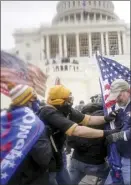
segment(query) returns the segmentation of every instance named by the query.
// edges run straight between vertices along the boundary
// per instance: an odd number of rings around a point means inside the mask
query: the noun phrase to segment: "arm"
[[[53,110],[50,110],[50,113],[48,110],[48,117],[47,115],[45,111],[41,112],[41,117],[42,119],[42,115],[46,114],[46,116],[43,117],[45,117],[45,121],[48,122],[49,125],[54,127],[55,128],[59,129],[60,131],[68,135],[69,136],[75,136],[89,138],[97,138],[105,136],[105,131],[96,129],[89,128],[85,126],[80,126],[74,121],[72,121],[63,116],[62,114],[57,111]],[[81,121],[84,117],[84,116],[82,113],[81,116],[79,114],[79,121]],[[44,119],[43,120],[44,122]]]
[[[80,124],[81,125],[86,126],[90,125],[88,126],[100,125],[105,123],[105,121],[104,116],[97,116],[85,115],[82,113],[74,109],[72,109],[71,120],[75,122]]]
[[[131,140],[131,128],[127,129],[129,130],[124,131],[124,140],[126,141]]]
[[[113,111],[108,114],[110,115],[102,116],[95,116],[85,115],[85,116],[81,123],[83,124],[81,125],[84,125],[89,126],[87,125],[92,126],[97,125],[101,125],[107,122],[113,121],[116,117],[119,111],[120,110],[115,110],[117,111]]]
[[[131,140],[131,124],[130,126],[131,121],[131,117],[127,115],[127,116],[124,121],[123,124],[124,125],[128,125],[127,129],[119,132],[117,133],[112,134],[107,137],[107,139],[109,143],[116,142],[122,140],[126,142],[126,141]]]
[[[99,138],[104,136],[104,131],[102,130],[93,129],[85,126],[77,126],[72,133],[72,136],[77,136],[87,138]]]
[[[88,123],[87,123],[89,126],[98,125],[104,124],[105,122],[104,116],[91,116]],[[85,116],[86,118],[86,115]]]

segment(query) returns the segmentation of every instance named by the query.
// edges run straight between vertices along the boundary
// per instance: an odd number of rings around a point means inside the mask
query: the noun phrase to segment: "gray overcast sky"
[[[10,48],[14,47],[14,41],[12,35],[13,31],[17,28],[36,27],[38,26],[42,23],[50,23],[52,19],[56,12],[56,5],[58,1],[1,1],[1,48],[4,49],[10,49]],[[125,20],[125,22],[129,23],[130,21],[130,1],[113,1],[115,6],[115,12],[120,18],[121,19]]]

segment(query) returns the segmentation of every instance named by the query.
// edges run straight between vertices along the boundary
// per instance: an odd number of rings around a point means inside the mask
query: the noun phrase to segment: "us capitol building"
[[[59,77],[62,84],[66,86],[71,89],[75,99],[75,105],[81,100],[88,102],[90,97],[96,94],[96,93],[100,93],[98,69],[97,69],[94,55],[96,51],[96,48],[99,49],[100,53],[104,56],[111,58],[119,62],[128,67],[129,67],[130,63],[130,27],[114,13],[114,4],[110,1],[85,1],[85,5],[83,7],[83,1],[62,1],[57,3],[57,14],[53,19],[51,25],[41,25],[36,29],[16,29],[13,35],[15,40],[15,48],[13,51],[14,54],[21,58],[38,66],[49,76],[47,82],[47,92],[50,87],[55,84],[56,79]]]

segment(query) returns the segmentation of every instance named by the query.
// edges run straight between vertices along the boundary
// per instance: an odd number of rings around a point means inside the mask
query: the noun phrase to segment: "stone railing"
[[[80,72],[79,64],[67,63],[63,63],[65,64],[50,64],[46,66],[46,73],[53,72],[66,72],[68,71],[71,72],[69,71],[74,72]]]

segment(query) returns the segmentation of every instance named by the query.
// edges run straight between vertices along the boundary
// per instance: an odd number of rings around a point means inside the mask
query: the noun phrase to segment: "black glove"
[[[120,140],[124,140],[124,131],[119,132],[115,133],[114,133],[107,136],[106,139],[108,142],[108,143],[112,144],[110,143],[116,142]]]
[[[120,132],[120,130],[115,129],[113,130],[104,130],[104,137],[106,137],[107,139],[108,136],[118,132]]]
[[[106,122],[110,122],[114,120],[115,120],[116,117],[119,112],[119,110],[115,110],[117,111],[113,111],[108,114],[110,115],[106,115],[104,118]]]

